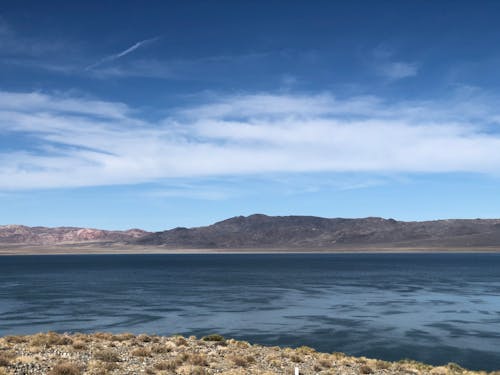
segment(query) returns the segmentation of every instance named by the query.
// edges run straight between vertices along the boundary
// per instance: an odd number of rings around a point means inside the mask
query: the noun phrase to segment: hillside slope
[[[500,246],[500,219],[446,220],[415,222],[406,222],[373,217],[357,219],[349,219],[337,218],[331,219],[307,216],[281,216],[275,217],[257,214],[246,217],[241,216],[232,218],[204,227],[190,228],[179,228],[145,235],[131,242],[142,245],[188,248],[301,248],[306,249],[331,248],[355,246],[397,246],[453,247]]]

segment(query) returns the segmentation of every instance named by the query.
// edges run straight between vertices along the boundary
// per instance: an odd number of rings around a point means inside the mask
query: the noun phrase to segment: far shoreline
[[[232,254],[237,255],[292,254],[410,254],[489,254],[500,253],[500,247],[452,248],[397,247],[371,247],[349,248],[319,249],[292,249],[270,248],[221,249],[193,248],[165,248],[157,247],[113,246],[112,247],[81,244],[72,244],[64,246],[51,246],[45,247],[42,245],[33,246],[5,245],[0,246],[0,256],[28,256],[51,255],[153,255],[181,255],[185,254],[200,255],[215,255]]]

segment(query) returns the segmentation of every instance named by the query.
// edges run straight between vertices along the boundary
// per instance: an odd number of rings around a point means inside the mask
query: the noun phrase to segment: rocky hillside
[[[241,216],[228,219],[208,226],[191,228],[178,228],[152,233],[137,229],[122,231],[110,231],[94,229],[66,227],[52,228],[14,225],[0,226],[0,245],[16,244],[24,245],[99,244],[140,246],[141,248],[212,249],[313,249],[386,248],[477,248],[491,247],[500,249],[500,219],[450,220],[425,221],[421,222],[406,222],[373,217],[357,219],[325,218],[306,216],[269,216],[257,214],[246,217]]]
[[[0,227],[0,244],[18,244],[41,245],[52,245],[64,243],[101,242],[125,242],[137,239],[149,233],[139,229],[132,229],[125,231],[110,231],[95,229],[84,228],[66,227],[49,228],[45,227],[31,227],[19,225],[6,225]]]
[[[194,336],[187,338],[180,336],[167,337],[152,335],[115,334],[105,333],[64,335],[55,333],[42,333],[31,336],[12,336],[0,337],[0,375],[18,375],[22,374],[55,375],[153,374],[164,375],[170,374],[187,375],[246,375],[250,374],[271,375],[286,375],[295,373],[297,368],[300,375],[356,375],[363,374],[386,375],[487,375],[486,372],[469,371],[453,363],[436,367],[410,360],[402,360],[398,362],[390,362],[362,357],[353,357],[338,353],[320,353],[311,348],[303,346],[295,349],[252,345],[247,342],[224,338],[218,335],[211,335],[198,339]]]
[[[477,220],[447,220],[416,222],[406,222],[373,217],[357,219],[325,218],[306,216],[283,216],[275,217],[257,214],[246,217],[240,216],[218,222],[209,226],[193,228],[180,228],[148,234],[132,241],[136,244],[186,248],[291,248],[314,249],[340,248],[352,246],[427,247],[449,247],[500,246],[500,219]]]

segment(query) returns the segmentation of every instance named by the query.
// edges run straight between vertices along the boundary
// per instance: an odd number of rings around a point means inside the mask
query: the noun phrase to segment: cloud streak
[[[88,66],[84,69],[87,71],[91,70],[106,63],[108,63],[119,59],[133,52],[138,49],[147,45],[154,42],[160,38],[155,36],[154,38],[146,39],[138,42],[134,44],[128,48],[120,52],[106,57]]]
[[[352,172],[372,175],[390,173],[433,173],[466,172],[496,174],[500,173],[500,115],[495,105],[496,99],[474,93],[474,97],[460,95],[441,102],[410,102],[388,103],[376,97],[357,97],[339,99],[329,92],[317,94],[282,94],[260,93],[213,97],[204,103],[170,110],[169,116],[154,122],[141,119],[141,112],[124,104],[86,98],[51,95],[44,93],[20,93],[0,92],[0,134],[13,140],[7,149],[0,149],[0,189],[4,191],[27,189],[73,187],[144,183],[179,178],[266,175],[296,173]],[[29,147],[19,141],[23,136],[34,140]]]

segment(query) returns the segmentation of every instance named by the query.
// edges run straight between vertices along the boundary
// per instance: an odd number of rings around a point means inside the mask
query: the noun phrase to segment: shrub
[[[160,354],[165,353],[172,351],[172,348],[169,346],[158,344],[156,344],[151,347],[151,352],[156,354]]]
[[[359,370],[360,374],[369,374],[373,373],[373,369],[367,365],[362,365],[364,366],[361,366]]]
[[[189,363],[199,366],[207,366],[208,364],[206,359],[205,356],[198,354],[194,354],[189,357]]]
[[[202,367],[194,366],[188,366],[185,368],[181,368],[177,371],[182,375],[186,374],[193,375],[206,375],[208,374],[206,370]]]
[[[377,360],[375,364],[375,367],[378,369],[389,369],[391,365],[391,363],[386,361],[378,360]]]
[[[130,340],[136,337],[134,335],[130,333],[121,333],[123,334],[113,335],[111,339],[113,341],[117,341],[121,342]]]
[[[236,344],[237,347],[243,349],[249,348],[251,346],[248,342],[244,341],[237,341]]]
[[[344,353],[340,352],[333,352],[332,355],[335,359],[339,359],[344,358],[347,356]]]
[[[119,362],[120,360],[118,354],[111,350],[107,349],[103,350],[101,350],[95,353],[94,354],[94,358],[106,362]]]
[[[450,364],[449,362],[447,366],[451,371],[461,373],[465,371],[466,370],[459,365],[455,363],[451,362]]]
[[[322,360],[319,360],[319,364],[324,368],[329,368],[333,365],[332,364],[329,360],[324,359],[320,359]]]
[[[24,336],[15,336],[9,335],[11,336],[5,336],[4,339],[9,343],[17,344],[24,343],[25,343],[29,340]]]
[[[245,367],[255,362],[255,358],[251,356],[237,356],[235,355],[231,357],[231,361],[235,364],[234,365],[241,367]]]
[[[141,335],[137,336],[137,340],[141,342],[151,342],[152,340],[153,339],[149,336],[145,334],[139,334]]]
[[[85,350],[87,347],[85,342],[81,341],[74,341],[72,347],[76,350]]]
[[[162,371],[163,370],[174,370],[183,363],[178,359],[174,359],[176,360],[172,360],[159,362],[154,365],[155,369]]]
[[[302,346],[296,349],[297,354],[298,353],[303,354],[311,354],[316,352],[316,350],[310,347],[306,346]]]
[[[11,358],[13,357],[6,353],[0,353],[0,367],[5,367],[9,365],[11,360]]]
[[[97,332],[93,334],[94,338],[102,340],[110,341],[113,339],[114,335],[108,332]]]
[[[204,341],[221,342],[225,341],[225,339],[222,335],[216,334],[212,334],[210,335],[205,336],[201,339]]]
[[[183,337],[182,336],[178,336],[176,337],[175,337],[174,341],[177,346],[185,346],[187,344],[187,340]]]
[[[48,373],[48,375],[81,375],[82,373],[81,369],[79,367],[74,364],[67,362],[63,362],[54,366]]]
[[[133,356],[142,357],[146,357],[150,356],[150,352],[148,349],[141,347],[142,348],[137,348],[132,351],[131,353]]]
[[[54,332],[50,332],[46,333],[40,333],[33,336],[30,342],[31,345],[36,346],[44,346],[49,347],[53,345],[68,345],[72,344],[73,340],[69,337],[62,335],[60,335]]]

